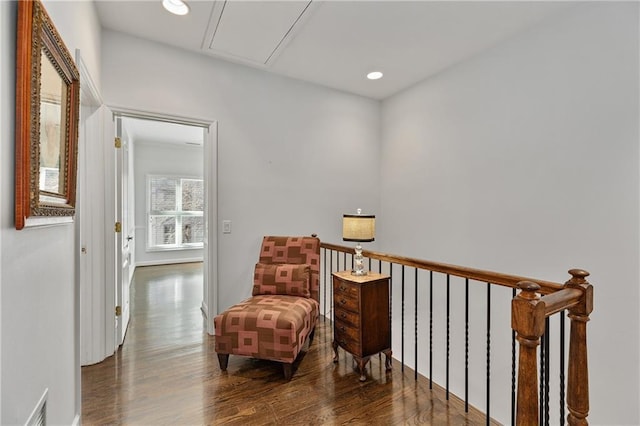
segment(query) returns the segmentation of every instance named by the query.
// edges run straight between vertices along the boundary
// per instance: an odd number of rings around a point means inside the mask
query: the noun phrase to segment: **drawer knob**
[[[345,331],[345,327],[343,325],[342,327],[341,325],[340,330],[344,332]]]
[[[346,300],[345,299],[341,299],[340,302],[343,306],[346,302]]]
[[[346,315],[343,311],[343,313],[340,314],[342,315],[340,315],[342,319],[346,319]]]
[[[342,291],[344,291],[348,288],[342,285],[338,288]]]

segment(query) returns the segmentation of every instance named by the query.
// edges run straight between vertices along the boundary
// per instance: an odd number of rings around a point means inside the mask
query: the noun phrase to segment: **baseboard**
[[[135,264],[136,267],[151,266],[167,265],[171,264],[194,263],[203,261],[203,257],[198,257],[196,258],[174,259],[150,260],[152,261],[137,261]]]
[[[80,413],[76,414],[76,415],[72,424],[72,426],[80,426]]]

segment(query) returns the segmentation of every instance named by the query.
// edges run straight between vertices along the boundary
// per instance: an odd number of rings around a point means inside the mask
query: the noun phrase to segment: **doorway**
[[[102,353],[87,362],[83,360],[82,365],[99,362],[112,354],[124,342],[129,318],[129,292],[135,265],[177,263],[189,261],[203,261],[204,277],[202,300],[202,310],[208,318],[208,306],[215,305],[217,281],[215,277],[217,253],[216,233],[217,187],[215,179],[217,160],[217,123],[128,111],[113,111],[103,106],[104,174],[101,182],[87,192],[99,211],[103,202],[104,221],[103,238],[95,225],[90,232],[80,232],[80,246],[84,248],[102,240],[104,253],[102,269],[99,264],[87,269],[85,264],[80,266],[81,285],[90,287],[91,300],[88,304],[103,304],[104,321],[100,324],[82,319],[83,326],[92,328],[87,332],[102,342]],[[149,167],[156,167],[154,174],[172,178],[183,175],[175,170],[162,169],[163,165],[172,163],[185,166],[189,171],[179,182],[192,193],[199,191],[204,198],[201,213],[191,210],[178,218],[176,209],[168,211],[174,213],[173,227],[167,217],[159,218],[149,208],[150,197],[148,191],[151,173]],[[149,166],[141,179],[136,169],[136,156],[146,161]],[[192,153],[190,160],[176,161],[181,146]],[[90,280],[101,268],[104,272],[102,280]],[[153,246],[153,240],[158,241],[158,229],[163,244]],[[160,151],[173,151],[173,155],[160,155]],[[100,200],[95,196],[103,194],[104,198]],[[180,197],[178,205],[186,203]],[[185,243],[178,247],[178,242]]]
[[[116,286],[116,307],[121,307],[116,317],[117,325],[116,333],[118,345],[123,343],[130,315],[129,302],[130,288],[135,266],[142,266],[203,262],[204,230],[204,161],[203,148],[207,130],[203,127],[149,118],[132,117],[124,115],[116,118],[116,132],[121,141],[116,156],[116,177],[117,221],[121,223],[121,232],[116,235],[116,282],[121,284]]]

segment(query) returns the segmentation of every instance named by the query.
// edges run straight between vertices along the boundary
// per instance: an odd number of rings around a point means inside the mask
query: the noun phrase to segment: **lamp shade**
[[[343,214],[343,241],[366,242],[374,241],[375,233],[375,215],[357,215]]]

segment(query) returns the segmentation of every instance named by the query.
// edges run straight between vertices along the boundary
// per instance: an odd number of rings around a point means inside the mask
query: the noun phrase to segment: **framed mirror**
[[[79,103],[79,73],[71,56],[43,6],[39,0],[18,2],[16,69],[16,146],[15,225],[18,230],[30,225],[47,224],[70,220],[75,213]]]

